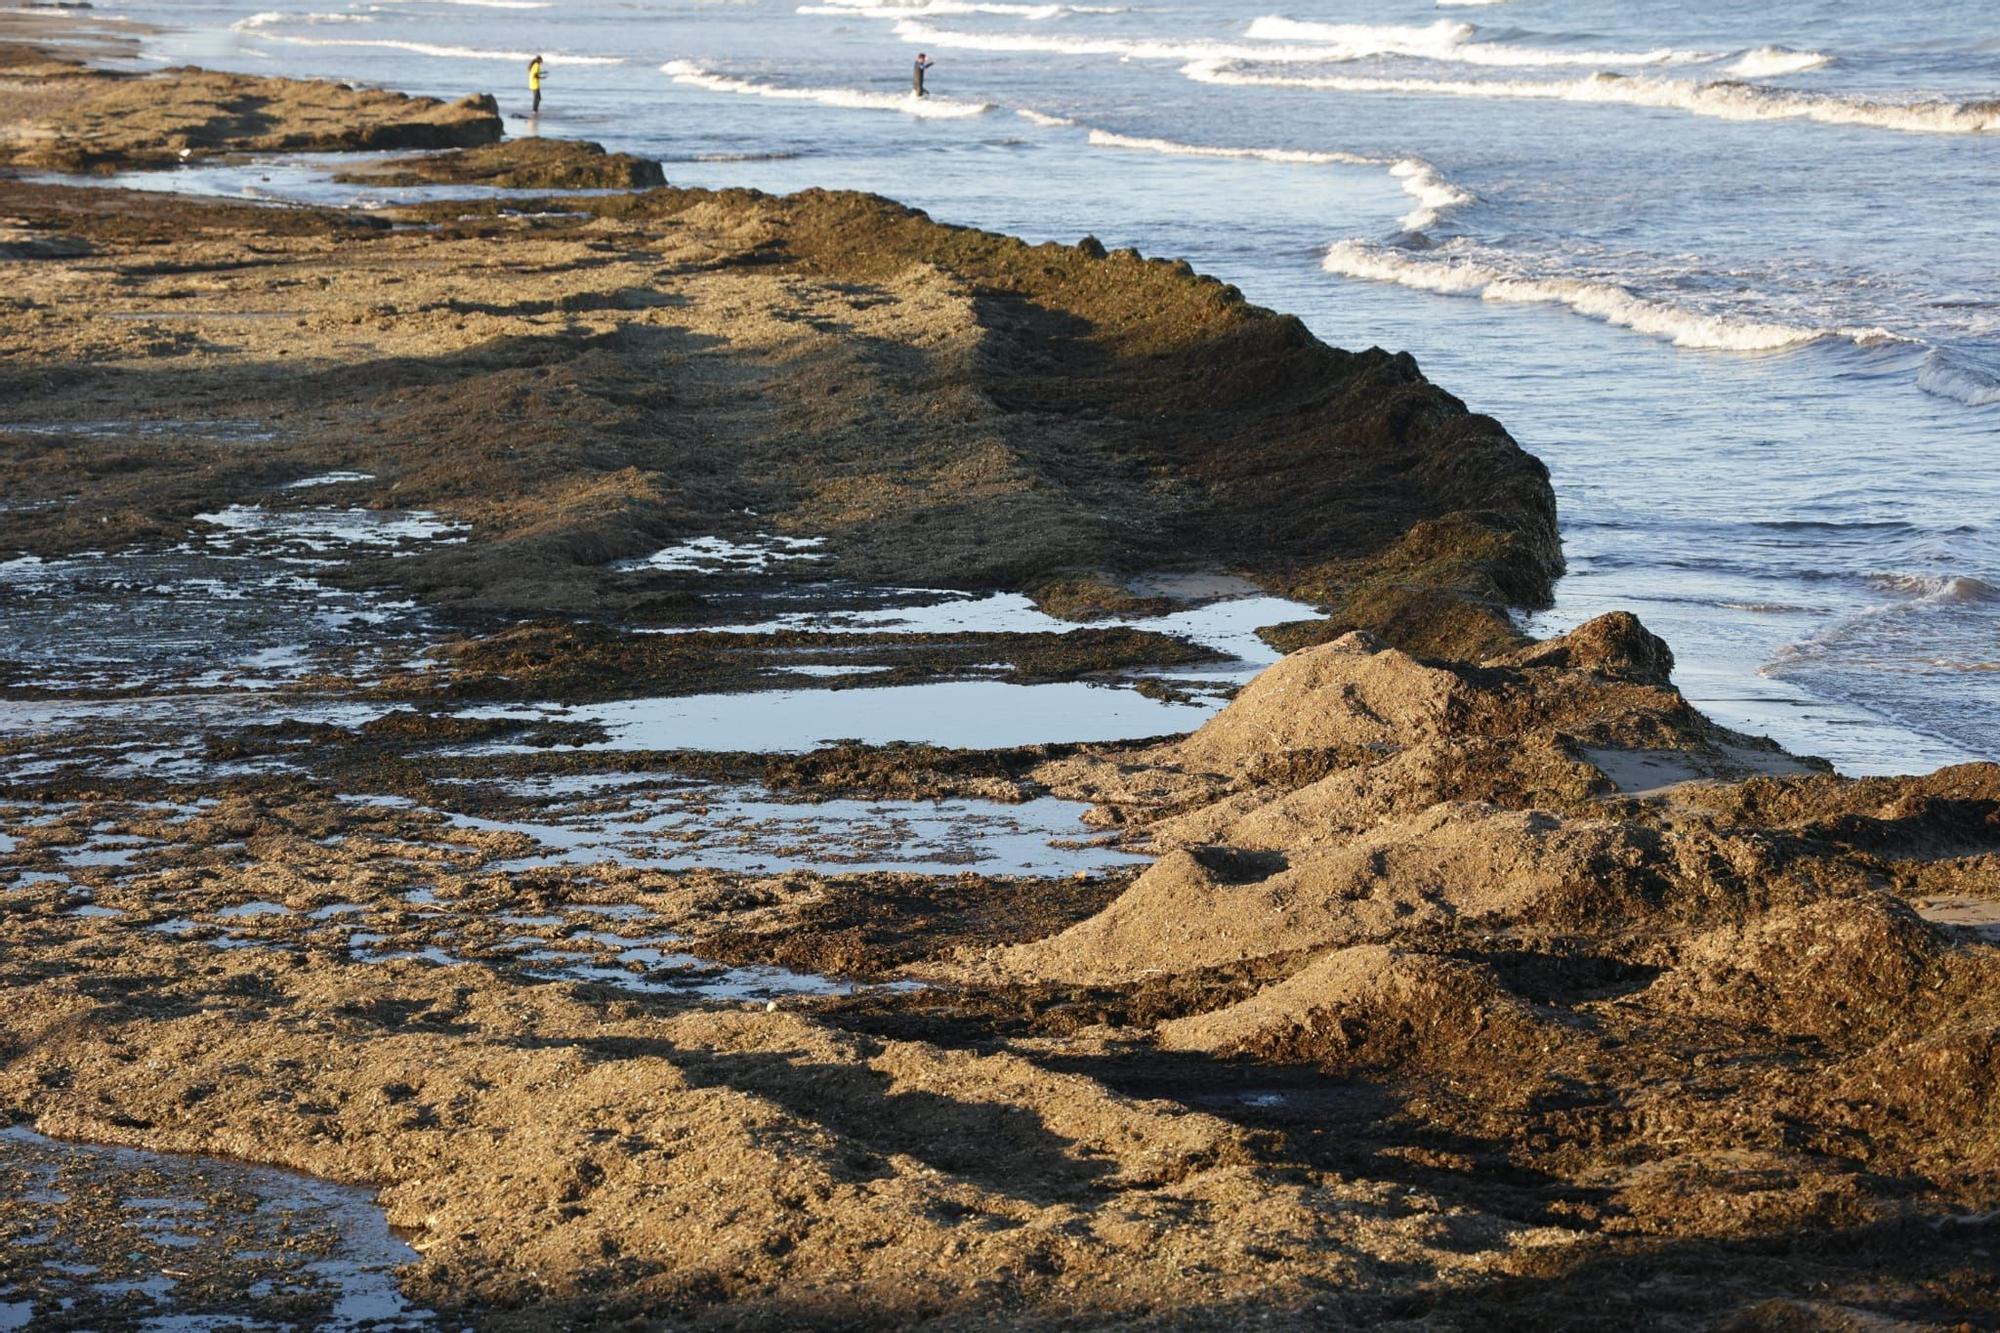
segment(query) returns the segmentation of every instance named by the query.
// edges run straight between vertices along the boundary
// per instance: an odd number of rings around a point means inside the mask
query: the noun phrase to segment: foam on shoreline
[[[1663,47],[1645,51],[1567,51],[1479,41],[1473,25],[1446,19],[1423,26],[1313,23],[1269,16],[1252,21],[1240,42],[1207,38],[1085,36],[940,28],[911,17],[898,20],[893,32],[905,41],[930,47],[998,52],[1024,52],[1150,60],[1230,60],[1289,63],[1331,63],[1383,57],[1400,57],[1493,67],[1535,67],[1585,65],[1640,66],[1713,60],[1714,54]]]
[[[2000,99],[1963,101],[1935,98],[1899,102],[1864,97],[1771,88],[1737,81],[1698,82],[1599,72],[1580,79],[1562,81],[1460,80],[1343,75],[1305,75],[1257,72],[1243,67],[1245,62],[1226,59],[1192,59],[1181,72],[1192,81],[1215,85],[1280,88],[1349,93],[1380,93],[1425,96],[1528,99],[1625,105],[1684,111],[1694,115],[1729,120],[1801,120],[1832,125],[1860,126],[1916,133],[1962,134],[2000,131]]]
[[[798,101],[845,109],[891,111],[919,118],[955,119],[979,116],[991,110],[993,104],[936,97],[918,98],[909,93],[894,93],[842,88],[787,87],[761,83],[716,73],[687,60],[674,60],[659,67],[675,82],[716,92],[787,101]]]
[[[1892,339],[1885,330],[1810,327],[1700,312],[1641,296],[1613,283],[1567,276],[1511,273],[1462,254],[1418,253],[1348,239],[1330,247],[1321,265],[1329,274],[1389,283],[1440,294],[1470,296],[1495,302],[1561,305],[1591,318],[1667,340],[1682,348],[1752,352],[1782,350],[1838,337],[1860,344]]]
[[[352,47],[400,50],[442,59],[520,62],[524,63],[536,56],[537,52],[475,48],[386,38],[318,38],[276,33],[258,29],[256,35],[265,40],[312,47]],[[616,66],[628,63],[624,57],[563,54],[545,53],[545,63],[551,67],[574,66]]]
[[[1291,165],[1344,165],[1386,167],[1417,205],[1399,221],[1405,231],[1417,231],[1436,226],[1450,210],[1478,202],[1476,196],[1447,180],[1433,165],[1420,159],[1368,156],[1336,150],[1313,150],[1267,147],[1235,147],[1196,145],[1160,138],[1126,135],[1092,128],[1087,141],[1094,146],[1193,157],[1252,160]]]
[[[1252,21],[1245,33],[1249,39],[1318,44],[1355,54],[1330,58],[1358,58],[1380,55],[1408,56],[1442,62],[1511,67],[1625,65],[1648,65],[1696,62],[1714,58],[1710,53],[1665,47],[1641,51],[1567,50],[1519,46],[1508,43],[1479,41],[1475,25],[1445,18],[1423,27],[1301,21],[1279,16],[1263,16]]]

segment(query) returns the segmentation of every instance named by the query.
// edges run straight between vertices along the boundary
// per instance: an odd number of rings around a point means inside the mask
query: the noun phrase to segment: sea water
[[[1680,683],[1712,714],[1864,773],[2000,755],[2000,183],[2000,7],[1941,0],[1886,6],[1828,0],[1609,6],[1573,0],[1157,0],[1128,4],[741,0],[118,0],[99,10],[163,26],[145,41],[146,60],[368,81],[434,94],[498,93],[512,133],[581,136],[662,160],[675,183],[788,190],[814,185],[878,190],[953,222],[1185,257],[1341,345],[1408,348],[1435,380],[1501,422],[1553,470],[1571,571],[1531,628],[1553,632],[1613,606],[1634,608],[1680,654]],[[549,56],[544,113],[526,118],[525,60]],[[917,51],[936,60],[925,104],[905,95]]]

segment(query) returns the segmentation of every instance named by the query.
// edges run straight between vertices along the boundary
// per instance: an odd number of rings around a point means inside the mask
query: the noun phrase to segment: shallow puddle
[[[332,485],[359,483],[375,480],[374,474],[355,471],[333,471],[306,477],[283,485],[280,490],[292,491]]]
[[[435,1317],[403,1299],[394,1270],[419,1259],[417,1252],[393,1235],[369,1191],[283,1170],[218,1159],[55,1140],[21,1127],[0,1130],[0,1177],[9,1196],[7,1261],[0,1284],[0,1329],[58,1325],[69,1328],[221,1329],[291,1327],[398,1330],[435,1327]]]
[[[713,536],[691,538],[641,558],[619,562],[611,567],[617,572],[672,571],[706,574],[752,573],[764,571],[775,564],[821,561],[830,557],[816,549],[825,545],[824,538],[798,538],[762,534],[739,541]]]
[[[283,524],[236,515],[234,524],[170,549],[0,561],[0,665],[13,669],[13,685],[52,690],[281,688],[317,671],[345,664],[360,652],[399,661],[433,638],[429,618],[410,601],[327,584],[315,576],[333,564],[334,535],[363,520],[320,517]],[[379,521],[375,533],[402,543],[431,525],[405,516]],[[356,630],[367,629],[366,644],[357,643]]]
[[[773,633],[787,631],[869,634],[1038,633],[1061,634],[1083,628],[1128,628],[1183,638],[1225,655],[1231,663],[1218,669],[1201,668],[1196,675],[1232,675],[1231,667],[1263,667],[1281,655],[1258,637],[1257,630],[1286,622],[1319,617],[1312,606],[1277,597],[1233,595],[1160,616],[1072,622],[1049,616],[1022,594],[956,595],[932,591],[905,595],[908,604],[865,610],[789,612],[760,621],[704,628],[722,633]],[[1212,588],[1237,589],[1240,581],[1191,574],[1178,581],[1164,576],[1142,585],[1163,595],[1200,595]],[[682,634],[681,628],[649,631]]]
[[[1196,728],[1221,706],[1220,701],[1196,703],[1158,701],[1124,688],[1074,682],[1022,685],[991,681],[962,681],[899,687],[782,691],[628,700],[560,707],[496,707],[467,710],[464,716],[600,724],[609,738],[578,747],[589,750],[674,750],[801,752],[846,739],[872,745],[914,741],[956,748],[1002,748],[1063,741],[1119,741],[1182,733]],[[502,745],[495,753],[525,753],[536,747]]]
[[[320,553],[352,547],[394,548],[392,554],[414,553],[412,547],[425,543],[457,544],[466,541],[465,525],[449,522],[428,511],[373,510],[360,508],[274,509],[250,505],[233,505],[220,510],[196,514],[196,520],[233,534],[282,546]]]
[[[1085,804],[1044,798],[1011,804],[973,799],[788,801],[776,799],[756,788],[659,779],[637,784],[625,773],[598,783],[562,788],[534,781],[508,784],[506,791],[537,800],[534,819],[512,820],[451,813],[455,828],[526,834],[540,844],[533,855],[504,862],[499,869],[520,870],[551,864],[588,865],[611,862],[624,867],[673,870],[701,868],[759,874],[805,871],[828,874],[873,872],[950,873],[968,870],[991,876],[1060,876],[1145,864],[1147,857],[1100,844],[1102,836],[1084,823]],[[617,786],[625,787],[620,807],[606,812],[602,801]]]
[[[0,434],[10,433],[39,436],[108,439],[129,436],[157,438],[182,438],[225,443],[262,443],[277,439],[277,434],[262,421],[234,419],[201,420],[197,419],[114,419],[52,422],[0,422]]]

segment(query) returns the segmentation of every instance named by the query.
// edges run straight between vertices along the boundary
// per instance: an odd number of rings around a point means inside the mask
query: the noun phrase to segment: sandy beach
[[[0,1008],[0,1327],[123,1328],[170,1315],[311,1328],[1983,1328],[2000,1320],[1992,1257],[2000,1165],[2000,766],[1861,780],[1704,718],[1673,685],[1673,648],[1623,612],[1539,642],[1517,628],[1564,569],[1554,494],[1542,463],[1396,351],[1339,349],[1176,259],[959,229],[868,194],[684,190],[653,163],[558,139],[504,141],[494,104],[182,69],[141,76],[98,68],[116,42],[77,17],[6,15],[0,35]],[[138,188],[121,172],[317,152],[330,179],[487,191],[356,208],[283,207]]]

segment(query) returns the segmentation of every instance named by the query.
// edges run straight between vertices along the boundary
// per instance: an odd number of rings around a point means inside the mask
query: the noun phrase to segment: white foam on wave
[[[992,103],[959,101],[940,97],[919,98],[907,93],[890,93],[838,88],[788,87],[759,83],[715,73],[689,61],[677,60],[661,65],[661,71],[679,83],[712,91],[779,100],[800,101],[847,109],[891,111],[915,117],[953,119],[982,115],[991,109]]]
[[[1187,144],[1164,139],[1123,135],[1093,128],[1089,133],[1088,142],[1094,146],[1153,152],[1170,155],[1212,158],[1251,159],[1288,164],[1382,166],[1386,160],[1343,152],[1273,148],[1204,146]]]
[[[1254,19],[1245,32],[1248,39],[1318,45],[1343,53],[1329,59],[1356,59],[1377,56],[1407,56],[1443,62],[1496,66],[1651,65],[1712,59],[1713,55],[1671,48],[1656,48],[1643,51],[1572,51],[1479,41],[1473,24],[1443,18],[1423,27],[1303,21],[1272,15]]]
[[[1696,115],[1733,120],[1796,120],[1924,133],[1976,133],[2000,130],[2000,99],[1963,102],[1937,98],[1896,101],[1764,87],[1735,81],[1699,82],[1602,73],[1569,81],[1459,80],[1330,75],[1289,75],[1252,72],[1227,59],[1190,61],[1180,72],[1197,83],[1292,88],[1322,91],[1551,100],[1622,104],[1684,111]]]
[[[798,13],[809,14],[895,18],[980,14],[1012,17],[1032,21],[1044,21],[1072,14],[1113,14],[1129,12],[1125,6],[1097,6],[1056,3],[1014,3],[1009,0],[823,0],[819,3],[798,6]]]
[[[1047,128],[1074,127],[1077,123],[1074,119],[1044,113],[1028,108],[1019,108],[1015,114],[1035,125]]]
[[[1828,54],[1812,51],[1797,51],[1782,47],[1767,46],[1748,51],[1726,67],[1724,71],[1741,78],[1757,78],[1778,77],[1823,68],[1833,63],[1834,58]]]
[[[937,27],[914,18],[902,18],[892,31],[904,41],[933,48],[1087,56],[1111,56],[1126,60],[1239,61],[1262,63],[1328,63],[1394,55],[1495,66],[1545,65],[1553,63],[1646,64],[1715,58],[1701,53],[1672,51],[1567,53],[1473,41],[1472,25],[1443,20],[1425,26],[1295,24],[1306,40],[1285,44],[1272,39],[1292,20],[1274,18],[1256,19],[1242,42],[1199,38],[1143,38],[993,31],[967,31]]]
[[[1430,164],[1420,159],[1404,159],[1393,164],[1390,169],[1417,206],[1400,221],[1407,231],[1418,231],[1437,226],[1447,211],[1477,202],[1476,197],[1447,180]]]
[[[282,23],[324,24],[350,22],[365,23],[374,21],[371,15],[348,13],[289,13],[277,11],[263,11],[230,24],[231,30],[248,32]]]
[[[1982,604],[2000,600],[2000,588],[1975,576],[1951,574],[1919,575],[1895,573],[1883,573],[1870,576],[1866,581],[1871,588],[1909,598],[1913,600],[1937,605]]]
[[[1153,39],[988,31],[975,32],[941,28],[912,18],[901,18],[894,25],[893,34],[907,42],[931,48],[1085,56],[1110,56],[1126,59],[1192,61],[1210,59],[1284,61],[1321,61],[1337,58],[1322,48],[1259,47],[1255,45],[1202,39]]]
[[[1814,328],[1695,311],[1638,295],[1615,283],[1581,278],[1513,273],[1451,249],[1415,253],[1349,239],[1331,246],[1322,264],[1326,273],[1393,284],[1434,293],[1477,297],[1492,302],[1562,305],[1582,315],[1669,341],[1683,348],[1751,352],[1787,349],[1838,336],[1862,343],[1884,335],[1882,331]]]
[[[1937,396],[1955,400],[1968,406],[1982,407],[2000,404],[2000,376],[1965,365],[1941,352],[1931,351],[1917,371],[1916,382],[1923,391]]]
[[[1160,138],[1130,136],[1092,128],[1087,141],[1094,146],[1191,157],[1257,160],[1290,165],[1323,165],[1386,166],[1417,206],[1400,221],[1405,230],[1416,231],[1437,225],[1448,210],[1478,202],[1475,196],[1450,182],[1430,164],[1420,159],[1395,159],[1331,150],[1196,145]]]
[[[2000,674],[1993,647],[1993,625],[2000,589],[1986,578],[1954,572],[1874,574],[1865,581],[1873,603],[1832,621],[1805,638],[1779,647],[1758,675],[1797,682],[1816,695],[1854,703],[1896,720],[1901,726],[1965,746],[1972,757],[2000,758],[1988,719],[2000,695],[1988,681]]]
[[[257,35],[266,40],[306,46],[393,49],[439,58],[492,61],[525,62],[533,58],[537,52],[472,48],[394,39],[313,37],[273,33],[259,30]],[[623,57],[578,55],[546,53],[545,62],[549,67],[588,66],[614,66],[628,63]]]

